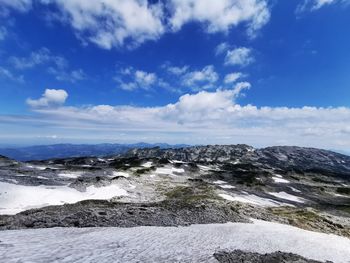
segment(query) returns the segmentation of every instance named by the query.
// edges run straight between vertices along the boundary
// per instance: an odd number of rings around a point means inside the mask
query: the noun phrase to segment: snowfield
[[[236,223],[201,225],[194,225],[186,227],[151,227],[147,226],[131,228],[60,228],[2,231],[0,247],[1,262],[11,263],[18,262],[34,262],[38,263],[55,262],[72,262],[76,263],[97,262],[101,263],[110,262],[217,262],[212,256],[215,251],[240,249],[260,253],[269,253],[277,251],[291,252],[310,259],[323,261],[330,260],[336,263],[345,263],[350,261],[350,239],[333,235],[318,233],[304,230],[290,226],[276,223],[254,220],[254,224],[242,223]]]
[[[238,202],[251,204],[259,206],[268,207],[275,207],[283,205],[286,205],[281,203],[270,199],[264,198],[251,194],[232,195],[224,194],[219,194],[220,197],[229,201],[233,201]]]
[[[113,184],[103,187],[99,187],[91,186],[87,187],[85,192],[81,192],[73,188],[66,186],[29,186],[12,184],[0,182],[0,214],[15,214],[28,209],[34,208],[38,208],[50,205],[61,205],[65,203],[75,203],[83,200],[92,199],[109,199],[116,196],[124,196],[128,195],[126,191],[117,185]]]

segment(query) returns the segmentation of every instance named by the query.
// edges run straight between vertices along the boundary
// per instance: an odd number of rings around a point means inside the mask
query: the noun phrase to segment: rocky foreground
[[[104,227],[128,228],[145,226],[164,227],[184,226],[203,224],[224,224],[231,221],[235,224],[253,225],[254,220],[261,220],[278,224],[293,226],[303,231],[311,231],[325,235],[324,240],[331,239],[333,234],[340,238],[339,245],[348,242],[350,237],[350,157],[329,151],[309,148],[291,147],[273,147],[258,149],[244,145],[187,147],[178,149],[163,149],[157,148],[132,150],[125,154],[105,157],[85,157],[26,162],[18,162],[4,157],[0,157],[0,229],[11,236],[12,231],[28,231],[19,229],[29,229],[63,227],[84,229]],[[339,247],[336,255],[327,254],[323,257],[317,257],[317,253],[309,254],[302,251],[293,251],[287,246],[273,247],[277,250],[257,249],[227,242],[226,250],[212,248],[206,252],[209,262],[253,262],[312,262],[321,261],[348,262],[349,255]],[[197,262],[177,260],[168,255],[167,259],[152,262]],[[269,238],[276,241],[288,239],[288,235]],[[0,249],[13,246],[0,242]],[[39,259],[33,262],[52,262]],[[14,247],[21,246],[12,240]],[[65,262],[78,262],[69,259]],[[335,242],[333,250],[338,248]],[[11,255],[7,254],[10,263]],[[114,260],[119,259],[115,254]],[[96,262],[87,260],[82,262]],[[237,236],[237,240],[243,237]]]

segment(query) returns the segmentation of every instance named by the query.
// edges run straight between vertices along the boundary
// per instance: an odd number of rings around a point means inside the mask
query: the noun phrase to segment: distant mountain
[[[131,149],[138,148],[147,148],[158,147],[162,149],[169,148],[177,148],[184,147],[188,146],[183,144],[175,145],[171,145],[164,143],[158,143],[152,144],[141,142],[140,143],[130,144],[96,144],[92,145],[88,144],[66,144],[44,145],[39,145],[23,147],[13,147],[0,148],[0,155],[1,155],[17,160],[21,161],[38,160],[43,160],[57,158],[81,157],[92,156],[102,156],[118,154],[125,153]]]

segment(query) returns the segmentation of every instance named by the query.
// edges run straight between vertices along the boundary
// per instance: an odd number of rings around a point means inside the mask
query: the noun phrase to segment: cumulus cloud
[[[34,108],[47,107],[59,106],[64,104],[68,96],[68,94],[65,90],[59,89],[58,90],[54,89],[46,89],[44,93],[41,98],[37,99],[33,99],[29,98],[26,101],[28,105]]]
[[[232,72],[234,73],[230,73],[225,76],[224,81],[225,84],[230,84],[235,82],[239,79],[245,76],[243,73],[239,72]]]
[[[211,88],[213,84],[217,81],[219,77],[217,73],[212,65],[207,65],[209,66],[205,66],[202,70],[189,71],[182,76],[182,81],[183,85],[188,87],[194,89],[201,87],[202,89]]]
[[[211,33],[222,31],[227,31],[232,27],[244,22],[248,24],[248,31],[251,36],[259,29],[268,22],[270,15],[266,0],[218,0],[214,1],[210,0],[171,0],[170,4],[173,14],[170,20],[170,23],[173,30],[178,30],[186,23],[193,21],[200,22],[206,25],[207,31]]]
[[[129,91],[133,91],[139,89],[148,90],[155,86],[162,86],[163,82],[155,73],[152,73],[141,70],[135,69],[133,67],[129,67],[127,68],[123,68],[119,70],[119,74],[113,79],[118,83],[118,85],[121,89]]]
[[[184,74],[189,71],[189,66],[186,65],[181,67],[166,65],[164,66],[163,66],[168,72],[174,75],[179,76]]]
[[[254,58],[252,54],[252,49],[244,47],[240,47],[232,50],[228,50],[226,54],[225,61],[225,65],[231,65],[246,66],[254,62]]]
[[[321,147],[336,149],[345,149],[350,147],[350,109],[345,107],[329,108],[307,107],[292,108],[284,107],[258,107],[251,105],[239,105],[238,99],[242,92],[250,88],[250,83],[240,82],[232,89],[219,89],[213,92],[203,91],[193,94],[186,94],[180,97],[176,102],[162,106],[149,107],[101,105],[78,107],[58,106],[63,104],[67,96],[65,92],[47,92],[38,100],[30,100],[35,102],[30,104],[37,115],[30,119],[26,118],[21,121],[13,117],[0,115],[0,126],[9,125],[22,125],[29,122],[35,124],[40,123],[40,131],[44,128],[59,136],[58,130],[76,134],[76,136],[91,136],[95,138],[96,134],[108,136],[122,132],[130,135],[129,140],[140,140],[148,136],[158,136],[157,140],[196,144],[197,143],[247,143],[255,145],[269,145],[284,144]],[[57,107],[46,107],[53,105]]]
[[[32,51],[28,56],[22,57],[16,57],[14,56],[9,59],[10,63],[18,70],[24,70],[33,68],[44,65],[48,65],[47,72],[55,77],[58,81],[66,81],[74,83],[74,82],[85,79],[86,75],[82,69],[70,69],[68,61],[64,57],[52,54],[52,53],[49,49],[44,47],[39,49],[40,50]]]
[[[230,47],[230,46],[227,42],[223,42],[218,45],[217,46],[215,49],[215,55],[217,55],[217,56],[222,54],[226,52],[227,52],[227,51]]]
[[[211,33],[222,32],[226,33],[232,28],[241,24],[245,26],[250,37],[255,36],[256,32],[268,22],[270,17],[270,11],[266,0],[175,0],[159,1],[137,0],[96,0],[92,1],[78,0],[0,0],[0,5],[7,9],[13,9],[24,12],[30,10],[32,6],[43,5],[49,5],[55,8],[50,8],[50,12],[44,14],[45,18],[51,22],[57,21],[71,26],[78,38],[85,43],[93,43],[104,49],[126,46],[132,48],[150,40],[158,40],[165,32],[175,32],[181,29],[187,23],[196,22],[202,25],[206,32]]]
[[[94,1],[72,0],[68,1],[62,0],[49,0],[48,2],[57,5],[60,10],[65,16],[66,20],[80,36],[82,38],[94,43],[103,48],[108,49],[121,46],[125,44],[132,46],[140,44],[147,40],[153,40],[157,39],[164,33],[163,16],[163,7],[161,3],[150,4],[147,0],[123,0],[119,1],[109,0],[98,0]]]

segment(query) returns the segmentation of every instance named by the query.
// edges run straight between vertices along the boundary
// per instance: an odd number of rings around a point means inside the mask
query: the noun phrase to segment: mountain
[[[121,153],[102,157],[86,156],[23,162],[0,156],[0,229],[1,237],[0,252],[9,258],[15,253],[23,261],[28,251],[37,249],[36,244],[44,244],[40,253],[33,255],[30,261],[45,262],[44,255],[57,250],[72,261],[81,258],[95,262],[102,255],[116,254],[121,255],[121,262],[217,262],[264,262],[347,262],[350,255],[350,156],[320,149],[285,146],[280,146],[257,149],[247,145],[235,145],[215,145],[172,148],[131,148]],[[88,250],[71,249],[67,244],[79,244],[83,247],[87,237],[90,241]],[[85,256],[84,251],[95,251]],[[60,237],[56,240],[48,237]]]
[[[78,157],[91,156],[103,156],[124,153],[133,148],[143,148],[150,147],[171,148],[184,147],[187,145],[171,145],[163,143],[150,144],[140,142],[142,143],[130,144],[98,144],[94,145],[86,144],[66,144],[44,145],[10,148],[0,148],[0,154],[20,161],[38,160],[42,160],[56,158]]]

